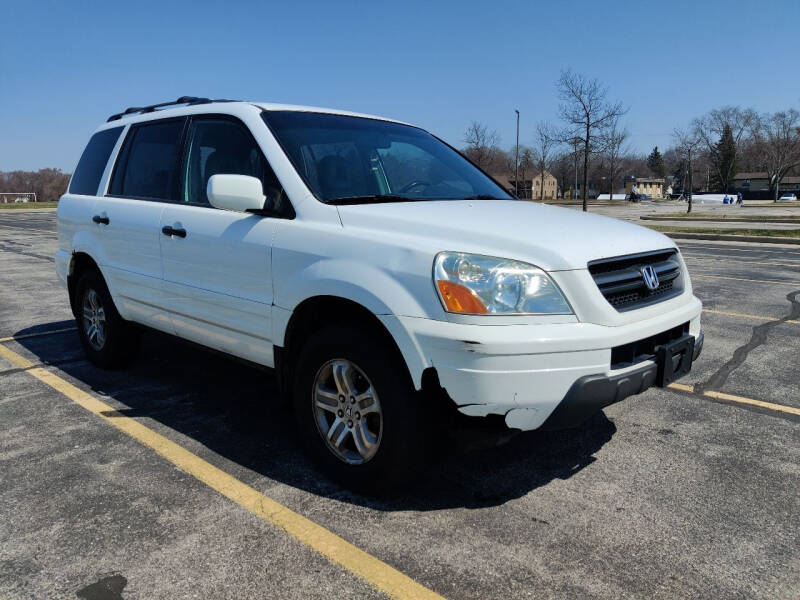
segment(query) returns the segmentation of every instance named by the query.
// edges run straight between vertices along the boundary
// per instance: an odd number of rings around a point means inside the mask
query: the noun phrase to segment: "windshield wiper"
[[[500,199],[496,197],[488,194],[479,194],[475,195],[463,198],[465,200],[498,200]]]
[[[420,199],[403,196],[388,194],[379,194],[375,195],[365,195],[330,199],[326,202],[329,204],[336,205],[366,204],[375,203],[408,202],[418,201]]]

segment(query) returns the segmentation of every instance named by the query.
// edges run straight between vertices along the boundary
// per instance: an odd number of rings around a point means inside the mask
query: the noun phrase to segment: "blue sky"
[[[389,116],[418,124],[460,147],[465,129],[475,119],[498,131],[504,148],[514,144],[514,108],[521,109],[521,144],[531,141],[536,120],[557,120],[558,99],[554,85],[561,69],[569,68],[608,83],[611,97],[631,107],[625,120],[634,148],[642,152],[669,145],[673,128],[718,105],[738,104],[764,111],[800,106],[799,1],[595,1],[561,0],[542,2],[471,1],[318,2],[307,0],[292,2],[149,2],[0,0],[3,25],[0,37],[0,170],[56,167],[71,171],[91,131],[110,114],[131,106],[194,95],[329,106]]]

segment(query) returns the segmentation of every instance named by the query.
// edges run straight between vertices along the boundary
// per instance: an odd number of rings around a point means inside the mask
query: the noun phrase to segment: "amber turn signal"
[[[450,312],[456,313],[477,314],[487,314],[488,310],[475,292],[464,286],[453,282],[438,280],[437,285],[446,308]]]

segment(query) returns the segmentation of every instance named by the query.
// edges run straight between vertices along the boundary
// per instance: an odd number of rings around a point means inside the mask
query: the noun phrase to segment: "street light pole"
[[[520,114],[519,110],[515,109],[516,117],[516,146],[515,169],[515,195],[519,198],[518,178],[519,160],[519,124]]]

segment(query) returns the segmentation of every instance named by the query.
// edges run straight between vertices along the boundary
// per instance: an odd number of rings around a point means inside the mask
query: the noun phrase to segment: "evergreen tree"
[[[712,153],[713,162],[716,168],[716,172],[711,176],[711,185],[714,190],[721,193],[727,193],[729,189],[730,180],[736,172],[736,146],[731,126],[725,123],[721,138],[714,147]]]
[[[672,173],[672,176],[675,182],[675,187],[676,191],[684,192],[688,191],[688,174],[687,161],[681,157]]]
[[[663,158],[656,145],[647,160],[647,165],[654,177],[665,178],[666,170]]]

